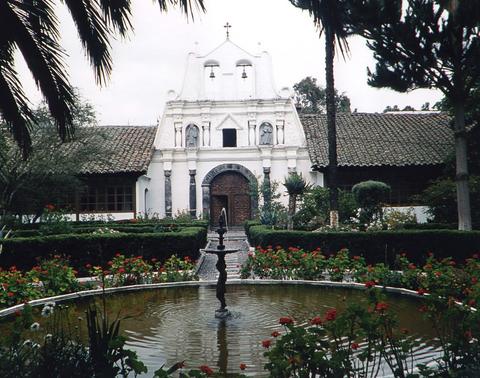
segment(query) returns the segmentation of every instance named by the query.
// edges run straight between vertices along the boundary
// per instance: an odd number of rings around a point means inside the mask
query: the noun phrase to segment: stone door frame
[[[253,173],[247,168],[239,164],[221,164],[210,170],[205,176],[202,182],[202,206],[203,216],[207,216],[207,214],[210,219],[211,193],[210,187],[212,182],[219,174],[227,172],[235,172],[239,173],[246,178],[250,185],[258,185],[257,179]],[[255,197],[251,197],[251,213],[253,218],[255,216],[258,208],[258,201]]]

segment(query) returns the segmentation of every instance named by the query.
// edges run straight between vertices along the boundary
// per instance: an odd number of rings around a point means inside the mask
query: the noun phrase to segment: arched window
[[[254,95],[254,87],[253,68],[252,64],[249,60],[244,59],[237,61],[236,66],[235,78],[237,94],[238,98],[245,99],[252,98]]]
[[[205,95],[207,99],[213,99],[211,100],[217,99],[218,94],[220,90],[221,77],[220,70],[220,66],[218,61],[213,60],[209,60],[204,63],[204,74],[203,72],[204,79],[204,83]]]
[[[266,122],[265,122],[260,125],[259,132],[259,144],[262,145],[272,145],[273,143],[273,127],[270,123]]]
[[[200,132],[199,134],[199,129],[196,125],[192,124],[191,124],[186,127],[185,138],[185,146],[188,148],[194,148],[199,146],[199,138]]]

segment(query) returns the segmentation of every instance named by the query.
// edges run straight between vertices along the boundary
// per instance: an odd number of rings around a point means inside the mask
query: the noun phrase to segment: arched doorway
[[[227,211],[228,222],[229,226],[242,226],[245,221],[254,217],[257,209],[257,203],[256,198],[251,196],[251,188],[257,184],[257,180],[254,174],[248,169],[242,165],[229,163],[217,166],[208,172],[202,181],[203,205],[203,214],[209,214],[210,224],[216,226],[221,210],[224,206]]]
[[[243,225],[246,220],[251,219],[251,205],[250,186],[248,180],[240,173],[233,171],[222,173],[216,176],[211,183],[210,187],[211,195],[211,206],[210,211],[212,224],[216,224],[222,208],[226,208],[228,224],[231,226],[238,226]]]

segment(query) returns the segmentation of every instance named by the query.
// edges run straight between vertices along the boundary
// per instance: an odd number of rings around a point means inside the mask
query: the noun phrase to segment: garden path
[[[247,238],[243,230],[231,230],[226,233],[224,241],[226,248],[234,248],[239,250],[238,252],[226,255],[226,267],[228,279],[236,279],[240,278],[240,268],[247,258],[249,244],[248,246]],[[218,272],[215,266],[217,259],[216,255],[201,253],[204,254],[202,262],[198,272],[197,271],[200,280],[216,280],[218,277]],[[208,234],[208,245],[213,248],[215,248],[218,242],[218,235],[212,232]]]

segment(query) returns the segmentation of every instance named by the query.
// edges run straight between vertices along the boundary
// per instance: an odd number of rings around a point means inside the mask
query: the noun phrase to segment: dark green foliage
[[[303,196],[303,199],[298,211],[294,217],[295,228],[305,228],[310,229],[317,228],[327,223],[330,209],[329,202],[329,189],[318,186],[313,188]],[[341,220],[345,222],[355,215],[358,207],[352,193],[348,191],[339,190],[339,216]]]
[[[419,198],[423,204],[429,207],[428,212],[431,217],[433,222],[440,223],[457,223],[457,199],[455,182],[449,178],[448,178],[438,180],[433,183],[419,196]],[[471,196],[472,223],[475,225],[480,225],[480,176],[471,176],[469,179],[469,185]]]
[[[386,200],[391,190],[390,186],[382,182],[369,180],[353,185],[352,192],[358,205],[361,209],[359,216],[360,224],[368,224],[377,219],[382,219],[382,205]]]
[[[317,79],[308,76],[292,86],[295,90],[294,101],[295,99],[295,104],[300,113],[326,113],[326,90],[317,84]],[[351,104],[350,100],[345,93],[339,94],[335,89],[335,104],[337,112],[351,112],[350,106]]]
[[[296,247],[312,251],[319,247],[324,254],[333,254],[346,247],[354,255],[364,256],[368,263],[385,262],[393,267],[396,254],[406,252],[410,259],[415,262],[424,262],[429,252],[433,252],[438,258],[451,256],[455,260],[461,261],[478,251],[480,243],[480,231],[465,232],[453,230],[413,230],[358,232],[331,232],[323,233],[317,232],[276,230],[268,229],[262,226],[251,226],[248,230],[248,235],[251,245],[265,247],[269,246]]]
[[[2,240],[3,252],[0,258],[0,266],[5,268],[14,265],[22,269],[29,269],[36,264],[36,257],[46,257],[53,254],[58,254],[69,256],[70,263],[78,269],[81,273],[87,263],[94,265],[105,265],[118,252],[128,255],[141,256],[147,259],[156,258],[160,261],[164,261],[173,254],[182,257],[188,256],[196,260],[199,256],[199,250],[205,246],[207,230],[202,227],[190,227],[181,229],[177,232],[139,233],[83,234],[74,234],[21,238]]]

